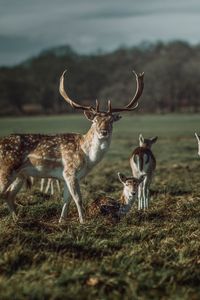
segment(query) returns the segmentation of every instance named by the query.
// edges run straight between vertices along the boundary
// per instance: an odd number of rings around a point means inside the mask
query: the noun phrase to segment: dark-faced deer
[[[154,137],[149,139],[143,138],[142,134],[140,134],[139,137],[139,147],[136,148],[133,152],[130,158],[130,164],[132,171],[133,176],[137,178],[138,178],[142,175],[146,175],[144,181],[140,184],[138,192],[138,209],[147,209],[149,206],[149,189],[152,179],[156,166],[156,160],[151,150],[151,146],[157,141],[157,137]]]
[[[0,194],[4,196],[14,217],[15,215],[15,205],[14,200],[16,194],[20,189],[24,179],[30,176],[44,178],[56,178],[64,181],[64,203],[60,218],[60,222],[66,215],[69,202],[69,196],[71,195],[76,204],[80,222],[83,223],[83,213],[82,200],[79,182],[83,178],[90,172],[103,157],[107,151],[111,142],[113,122],[117,121],[121,118],[119,112],[135,110],[138,105],[138,101],[143,91],[143,74],[137,75],[135,72],[137,86],[135,95],[127,106],[120,108],[112,108],[110,100],[108,103],[108,111],[100,111],[98,101],[96,101],[96,107],[81,105],[69,98],[64,87],[64,72],[60,79],[60,93],[66,102],[71,105],[74,109],[83,110],[86,118],[93,123],[86,134],[81,134],[73,133],[50,135],[40,134],[17,134],[8,136],[0,139]],[[8,187],[15,181],[13,190],[9,192]]]

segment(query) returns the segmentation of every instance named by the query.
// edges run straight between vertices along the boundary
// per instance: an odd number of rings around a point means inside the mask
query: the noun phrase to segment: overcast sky
[[[195,44],[200,42],[200,0],[94,0],[0,0],[0,65],[10,65],[18,63],[33,55],[37,55],[41,50],[60,45],[71,45],[78,53],[90,53],[98,50],[109,51],[113,50],[120,46],[131,46],[136,45],[144,41],[154,42],[159,40],[168,41],[175,39],[184,40],[189,42]]]

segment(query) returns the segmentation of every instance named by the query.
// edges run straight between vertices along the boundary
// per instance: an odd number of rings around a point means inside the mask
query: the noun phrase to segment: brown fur
[[[151,159],[156,169],[156,160],[151,150],[145,147],[137,147],[132,153],[130,157],[130,159],[134,159],[135,164],[136,162],[136,156],[140,157],[139,158],[140,164],[140,169],[141,167],[140,172],[143,169],[144,163],[148,164],[150,159]],[[146,154],[147,158],[145,162],[144,161],[144,154]]]
[[[112,217],[117,216],[117,212],[119,212],[120,204],[120,202],[115,200],[115,199],[108,197],[104,196],[106,197],[100,197],[93,201],[91,205],[89,206],[88,213],[90,217],[96,216],[100,214],[101,215],[109,215]]]

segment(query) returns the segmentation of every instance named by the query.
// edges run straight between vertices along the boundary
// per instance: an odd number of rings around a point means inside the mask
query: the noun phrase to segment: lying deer
[[[110,197],[104,196],[99,198],[92,203],[89,208],[89,215],[91,216],[98,215],[99,213],[104,215],[108,215],[112,217],[120,217],[124,215],[129,212],[137,198],[138,190],[139,185],[142,183],[145,178],[145,175],[141,175],[140,178],[128,177],[127,177],[121,173],[118,173],[118,176],[119,180],[123,185],[123,190],[119,200],[116,200]]]
[[[61,77],[59,91],[65,101],[75,109],[79,110],[83,110],[86,117],[92,124],[90,128],[86,134],[81,134],[73,133],[50,135],[40,134],[17,134],[8,136],[0,139],[0,194],[4,196],[14,219],[16,215],[15,201],[15,196],[22,186],[24,177],[26,178],[30,176],[44,178],[54,178],[64,181],[64,203],[59,221],[65,218],[70,200],[69,196],[71,195],[77,207],[80,223],[84,222],[82,200],[80,189],[80,180],[86,176],[102,159],[109,148],[112,136],[113,123],[119,120],[122,117],[117,113],[125,111],[134,111],[138,105],[138,101],[143,91],[143,80],[144,74],[137,75],[135,72],[137,86],[135,95],[127,106],[119,108],[112,108],[110,100],[108,103],[108,111],[100,111],[98,101],[96,101],[96,107],[91,106],[81,105],[71,99],[67,94],[64,87],[64,72]],[[15,181],[14,187],[11,192],[7,189]]]
[[[196,133],[195,132],[196,139],[197,137],[198,149],[198,154],[200,157],[200,136]]]
[[[156,160],[151,150],[152,144],[153,144],[157,141],[157,137],[155,137],[148,139],[143,138],[142,134],[140,134],[139,137],[139,147],[136,148],[133,152],[130,158],[130,164],[132,171],[133,176],[137,178],[138,178],[142,175],[146,175],[144,181],[140,184],[138,192],[138,209],[147,209],[149,206],[149,190],[152,179],[156,166]]]

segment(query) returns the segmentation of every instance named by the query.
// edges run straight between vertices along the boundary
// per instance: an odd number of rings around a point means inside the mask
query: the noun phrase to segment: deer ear
[[[144,138],[141,133],[139,136],[139,142],[144,143]]]
[[[113,117],[113,121],[115,122],[121,119],[122,117],[118,114],[114,114]]]
[[[195,135],[197,139],[198,142],[200,142],[200,137],[196,132]]]
[[[151,143],[155,143],[157,141],[158,137],[156,136],[157,137],[153,137],[149,140],[151,140]]]
[[[118,177],[120,182],[124,184],[126,180],[126,176],[123,174],[119,172],[118,173]]]
[[[95,115],[96,114],[90,111],[84,110],[84,113],[87,119],[91,121],[94,119]]]

